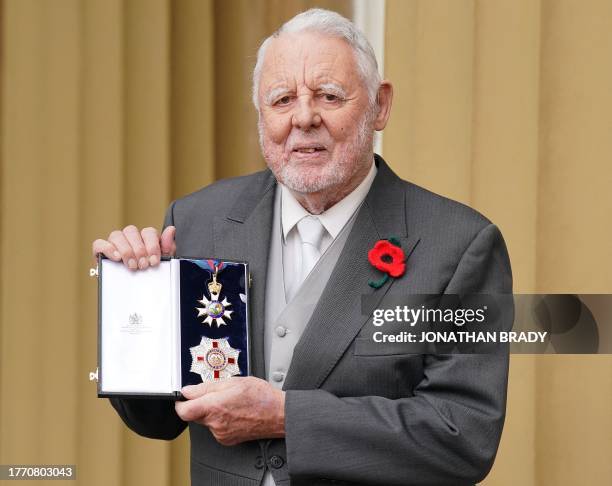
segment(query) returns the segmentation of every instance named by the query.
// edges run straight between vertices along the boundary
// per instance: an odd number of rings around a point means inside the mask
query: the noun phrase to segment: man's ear
[[[393,95],[393,85],[387,80],[383,80],[378,90],[377,99],[378,112],[374,122],[374,130],[380,131],[384,129],[387,123],[390,114]]]

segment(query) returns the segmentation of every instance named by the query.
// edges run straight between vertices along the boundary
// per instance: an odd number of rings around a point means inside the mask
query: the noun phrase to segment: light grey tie
[[[321,256],[321,243],[326,230],[317,216],[306,216],[297,223],[297,227],[301,240],[302,257],[301,272],[297,281],[297,285],[294,286],[295,289],[299,288]]]

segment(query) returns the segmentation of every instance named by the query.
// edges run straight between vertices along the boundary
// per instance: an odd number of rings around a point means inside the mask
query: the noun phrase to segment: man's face
[[[266,51],[261,73],[259,89],[260,116],[259,123],[260,141],[267,164],[280,182],[299,193],[313,193],[329,190],[341,190],[348,186],[354,186],[367,172],[371,164],[373,128],[367,90],[358,70],[353,50],[344,40],[315,33],[285,34],[273,40]]]

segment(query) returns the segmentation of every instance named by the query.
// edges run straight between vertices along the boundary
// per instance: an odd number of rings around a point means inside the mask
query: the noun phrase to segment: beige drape
[[[248,173],[263,166],[258,150],[254,111],[250,104],[250,75],[258,43],[282,21],[315,4],[352,14],[351,1],[69,0],[1,0],[0,161],[0,463],[77,463],[78,485],[188,485],[188,434],[171,443],[142,439],[126,429],[106,401],[95,399],[95,386],[86,379],[96,364],[96,283],[88,277],[90,241],[128,223],[158,226],[169,201],[221,177]],[[385,72],[396,86],[393,114],[384,136],[384,156],[403,177],[478,208],[500,226],[510,249],[517,292],[612,292],[610,229],[612,169],[612,3],[608,1],[534,0],[386,0]],[[609,357],[513,356],[507,422],[498,458],[487,485],[547,485],[606,484],[612,482],[612,361]]]
[[[384,137],[384,154],[403,177],[475,207],[499,225],[506,239],[512,261],[516,292],[612,293],[612,195],[612,27],[612,2],[604,0],[487,0],[475,1],[429,0],[413,1],[387,0],[386,73],[395,83],[394,111]],[[612,484],[612,360],[610,356],[517,356],[512,356],[507,419],[499,455],[486,485],[545,485]]]

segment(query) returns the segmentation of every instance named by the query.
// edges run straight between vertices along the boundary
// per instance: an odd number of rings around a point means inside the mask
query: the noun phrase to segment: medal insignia
[[[234,312],[228,308],[232,305],[226,298],[221,299],[220,295],[222,286],[217,280],[218,268],[216,265],[213,275],[213,280],[208,284],[208,288],[210,295],[210,299],[207,299],[206,295],[203,295],[202,299],[197,301],[204,306],[202,307],[195,307],[198,312],[198,317],[206,316],[202,322],[212,327],[213,323],[214,323],[219,327],[227,324],[224,319],[231,319],[231,314]]]
[[[235,349],[230,346],[227,338],[213,339],[202,337],[200,344],[190,348],[192,359],[192,363],[190,371],[201,375],[203,382],[223,380],[241,373],[238,364],[238,358],[240,351]]]

